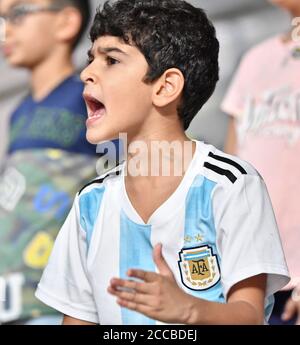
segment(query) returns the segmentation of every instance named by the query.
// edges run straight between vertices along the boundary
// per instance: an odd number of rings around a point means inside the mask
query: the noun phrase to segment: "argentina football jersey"
[[[154,325],[160,323],[139,313],[120,307],[113,296],[108,293],[107,289],[113,277],[127,278],[126,274],[128,270],[134,268],[158,272],[153,260],[152,253],[155,245],[161,242],[163,256],[173,273],[177,283],[185,292],[198,298],[221,303],[226,303],[230,289],[239,282],[250,277],[263,273],[267,274],[265,308],[265,319],[268,319],[272,306],[272,294],[288,282],[288,273],[272,208],[264,182],[254,168],[247,163],[236,158],[225,154],[212,146],[196,141],[196,152],[180,184],[171,196],[155,210],[146,224],[131,203],[126,191],[124,179],[126,162],[90,183],[77,194],[73,207],[58,236],[48,264],[37,290],[36,295],[40,300],[63,313],[78,319],[101,324],[124,324]]]

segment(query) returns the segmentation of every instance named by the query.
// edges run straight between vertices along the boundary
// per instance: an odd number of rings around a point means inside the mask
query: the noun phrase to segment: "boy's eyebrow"
[[[128,54],[122,50],[116,47],[98,47],[97,51],[100,55],[101,54],[105,53],[104,54],[112,52],[114,52],[122,54],[128,56]],[[88,52],[88,56],[91,57],[93,57],[94,56],[93,49],[90,49]]]
[[[28,1],[30,2],[23,0],[16,0],[15,2],[11,4],[9,8],[12,8],[19,5],[25,5],[29,4],[32,5],[32,2]]]
[[[16,0],[16,1],[9,5],[8,10],[10,10],[16,6],[24,4],[28,4],[23,0]],[[4,14],[0,12],[1,16],[2,15]]]
[[[115,52],[120,53],[125,55],[129,55],[120,49],[116,47],[106,47],[104,48],[98,47],[97,51],[101,54],[102,53],[106,53]]]

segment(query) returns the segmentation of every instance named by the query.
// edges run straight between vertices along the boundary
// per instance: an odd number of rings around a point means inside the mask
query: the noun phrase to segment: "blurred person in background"
[[[222,110],[230,116],[228,134],[225,150],[231,154],[236,154],[253,164],[260,172],[268,187],[275,211],[292,280],[286,288],[275,295],[275,304],[270,323],[275,324],[300,323],[300,215],[298,203],[300,191],[300,165],[298,159],[300,152],[300,36],[295,40],[299,28],[293,27],[291,31],[275,36],[252,48],[244,57],[222,104]],[[300,17],[300,0],[270,0],[270,2],[288,11],[293,18]],[[266,243],[267,247],[273,243]]]
[[[6,20],[6,38],[2,47],[3,55],[11,66],[28,69],[31,75],[31,94],[24,99],[12,115],[10,126],[10,141],[4,167],[0,177],[0,272],[1,286],[5,294],[5,303],[0,304],[0,323],[31,324],[53,324],[60,323],[56,312],[38,301],[34,296],[37,283],[46,264],[55,238],[69,211],[76,192],[96,174],[96,147],[88,143],[85,136],[86,107],[82,96],[83,86],[75,71],[72,61],[72,54],[88,25],[90,18],[90,6],[88,0],[0,0],[0,16]]]

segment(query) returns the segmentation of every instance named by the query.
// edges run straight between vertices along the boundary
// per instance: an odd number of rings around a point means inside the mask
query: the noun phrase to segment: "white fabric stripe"
[[[180,286],[181,278],[178,263],[179,257],[179,253],[184,245],[184,230],[185,212],[185,208],[181,208],[183,209],[169,222],[167,226],[152,226],[151,241],[153,248],[156,244],[161,243],[163,247],[162,252],[165,259],[174,274],[175,278]],[[158,321],[155,323],[158,325],[164,325],[165,323]]]
[[[93,280],[93,286],[95,299],[99,316],[100,324],[105,325],[110,324],[113,319],[115,325],[122,324],[121,309],[116,302],[116,298],[110,295],[107,291],[110,281],[114,277],[119,277],[119,251],[120,245],[119,241],[120,235],[120,204],[113,199],[113,195],[119,195],[119,192],[112,192],[111,188],[116,188],[117,184],[110,183],[110,193],[105,193],[102,202],[101,211],[96,222],[93,235],[91,239],[90,249],[88,257],[88,269],[90,273],[90,279]],[[113,231],[101,231],[104,224],[108,224]]]

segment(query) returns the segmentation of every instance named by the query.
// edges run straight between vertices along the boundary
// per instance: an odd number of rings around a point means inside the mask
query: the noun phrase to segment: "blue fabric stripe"
[[[89,249],[91,239],[93,232],[95,223],[99,212],[105,189],[105,186],[100,188],[95,188],[79,197],[80,219],[80,224],[83,230],[86,232],[87,246]]]
[[[120,260],[119,264],[120,270],[120,277],[124,279],[128,279],[127,275],[127,271],[132,268],[155,272],[155,265],[153,261],[152,254],[153,249],[151,243],[151,225],[140,225],[133,222],[127,217],[123,211],[121,211],[120,222]],[[125,325],[155,325],[155,321],[139,313],[129,310],[125,308],[121,308],[122,322]]]
[[[272,313],[274,307],[275,301],[274,295],[270,295],[272,296],[269,296],[266,303],[265,304],[265,318],[267,322],[268,322]]]
[[[212,206],[211,195],[216,183],[208,179],[201,175],[197,175],[190,189],[186,199],[185,230],[185,237],[188,237],[192,239],[191,243],[186,244],[186,248],[198,247],[202,245],[209,245],[213,250],[213,254],[217,256],[220,264],[220,258],[217,252],[216,243],[216,232],[214,222],[214,218]],[[219,281],[216,285],[206,290],[199,291],[189,290],[188,291],[191,295],[208,300],[222,303],[225,302],[221,281]],[[200,234],[203,238],[203,242],[198,242],[194,239]]]
[[[208,254],[203,254],[205,255],[199,255],[185,256],[184,257],[185,260],[193,260],[199,258],[204,258],[208,256]]]

